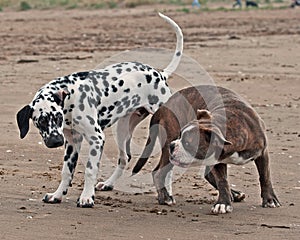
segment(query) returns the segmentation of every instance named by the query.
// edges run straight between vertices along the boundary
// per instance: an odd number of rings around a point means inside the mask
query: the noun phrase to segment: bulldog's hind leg
[[[119,149],[119,156],[118,165],[111,176],[104,182],[99,182],[96,186],[96,190],[103,191],[108,191],[113,190],[114,185],[117,180],[122,176],[127,164],[131,158],[130,148],[130,144],[133,132],[136,126],[150,114],[145,108],[139,108],[134,112],[120,119],[117,124],[117,141]]]
[[[265,149],[260,157],[258,157],[255,161],[256,166],[258,170],[261,189],[262,205],[262,207],[268,207],[273,208],[281,206],[281,205],[275,193],[274,192],[271,181],[270,171],[269,160],[269,154],[267,149]]]

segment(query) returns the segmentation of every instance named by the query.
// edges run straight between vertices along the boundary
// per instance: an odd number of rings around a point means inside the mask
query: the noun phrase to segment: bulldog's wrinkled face
[[[197,165],[204,165],[209,166],[217,164],[219,155],[224,145],[230,145],[232,142],[227,141],[223,135],[221,130],[217,126],[211,122],[212,118],[210,112],[206,110],[198,110],[197,120],[191,121],[186,126],[182,128],[180,138],[170,143],[170,162],[175,165],[182,167],[187,167]]]
[[[212,147],[210,143],[211,137],[211,131],[206,131],[200,128],[199,127],[198,121],[194,121],[186,125],[182,130],[181,137],[176,140],[171,142],[170,147],[170,162],[177,166],[186,168],[191,166],[202,165],[213,165],[217,163],[217,161],[214,157],[214,150],[213,145]]]
[[[42,94],[38,95],[30,105],[27,105],[20,110],[17,115],[17,120],[20,131],[21,138],[24,138],[29,130],[29,119],[31,118],[35,127],[39,129],[39,132],[42,137],[45,144],[48,148],[53,148],[61,146],[64,144],[63,125],[64,118],[63,109],[63,101],[65,97],[61,92],[59,93],[52,93]]]

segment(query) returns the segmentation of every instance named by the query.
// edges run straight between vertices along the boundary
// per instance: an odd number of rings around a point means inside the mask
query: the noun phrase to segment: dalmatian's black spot
[[[159,99],[156,95],[148,95],[148,100],[150,105],[152,105],[158,103]]]
[[[107,89],[109,86],[109,85],[108,81],[104,80],[103,83],[103,84]]]
[[[137,86],[138,87],[140,88],[142,84],[140,83],[138,83]]]
[[[154,88],[155,90],[159,88],[158,87],[160,80],[161,79],[157,78],[154,84]]]
[[[140,98],[140,96],[136,94],[136,96],[135,94],[132,98],[132,104],[134,107],[140,105],[141,96]]]
[[[115,107],[116,106],[112,105],[108,107],[109,112],[111,112]]]
[[[90,87],[87,85],[85,85],[85,90],[86,92],[90,91]]]
[[[129,97],[127,96],[123,98],[122,97],[122,102],[124,107],[127,108],[129,107],[130,103]]]
[[[157,77],[160,75],[155,71],[154,70],[153,74],[156,78]]]
[[[114,86],[116,85],[112,85],[112,90],[113,92],[117,92],[118,90],[119,89]]]
[[[86,99],[87,95],[85,92],[82,92],[82,93],[79,100],[81,104],[82,102],[83,104],[85,97]]]
[[[92,165],[90,161],[88,161],[86,165],[87,168],[92,169],[93,169]],[[93,148],[93,150],[94,150],[94,149]]]
[[[109,76],[109,72],[105,71],[107,72],[104,72],[102,73],[103,77],[108,77]]]
[[[80,79],[80,80],[84,80],[88,77],[89,73],[88,71],[84,72],[78,72],[77,74]]]
[[[118,80],[118,78],[116,77],[112,77],[113,82],[114,81]]]
[[[126,68],[127,73],[128,72],[131,72],[132,71],[131,68]]]
[[[86,116],[92,126],[93,124],[94,126],[95,122],[94,118],[90,117],[92,116]]]
[[[130,92],[130,88],[128,88],[124,90],[125,93],[129,93]]]
[[[73,146],[69,145],[67,148],[66,153],[69,155],[71,155],[73,151]]]
[[[107,107],[103,106],[100,110],[99,113],[102,117],[107,110]]]
[[[91,138],[94,142],[95,141],[99,139],[95,136],[91,136]]]
[[[146,80],[148,84],[151,83],[152,77],[151,75],[147,74],[148,75],[144,75],[146,76]]]
[[[111,120],[109,119],[104,119],[99,121],[101,122],[99,124],[103,130],[107,125],[108,125]]]
[[[181,56],[181,52],[179,50],[176,54],[177,57]]]
[[[71,159],[72,164],[73,163],[76,163],[78,159],[78,153],[76,152]]]
[[[119,101],[118,101],[114,102],[115,107],[116,106],[118,106],[122,103]]]
[[[89,105],[90,109],[91,108],[96,106],[96,100],[92,97],[88,97],[87,100],[89,101],[87,101]]]
[[[118,68],[117,70],[116,68],[116,72],[119,74],[123,73],[122,72],[122,68]]]
[[[120,80],[119,82],[119,86],[122,87],[124,84],[124,80]]]
[[[121,106],[120,105],[117,109],[117,114],[121,114],[119,113],[123,112],[123,107]]]
[[[67,165],[69,169],[70,172],[73,173],[76,166],[76,164],[71,162],[68,162]]]
[[[84,104],[80,104],[79,106],[79,110],[83,112],[85,108],[85,105]]]
[[[161,89],[161,93],[164,95],[166,92],[165,88],[163,86]]]

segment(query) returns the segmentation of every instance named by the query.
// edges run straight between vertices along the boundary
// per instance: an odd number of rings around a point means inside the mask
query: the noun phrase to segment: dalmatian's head
[[[63,126],[64,118],[63,109],[65,97],[69,95],[69,92],[65,90],[59,90],[55,92],[51,91],[46,91],[40,90],[30,105],[24,106],[17,114],[17,121],[20,132],[20,137],[23,139],[29,131],[29,122],[30,118],[32,119],[34,126],[38,128],[41,135],[45,144],[49,148],[53,148],[61,146],[64,144]]]

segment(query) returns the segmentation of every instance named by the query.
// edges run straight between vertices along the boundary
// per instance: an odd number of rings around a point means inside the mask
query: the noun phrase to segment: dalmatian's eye
[[[55,123],[59,126],[61,126],[63,121],[63,119],[62,114],[58,113],[55,118]]]
[[[40,128],[45,130],[46,128],[47,130],[48,125],[48,121],[47,117],[41,117],[38,122],[38,124]]]

